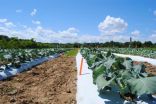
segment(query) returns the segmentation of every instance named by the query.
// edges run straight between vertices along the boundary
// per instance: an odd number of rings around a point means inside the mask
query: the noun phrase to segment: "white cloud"
[[[11,22],[6,22],[5,25],[7,27],[15,27],[15,25]]]
[[[35,16],[37,12],[37,9],[33,9],[33,10],[30,14],[31,16]]]
[[[17,13],[22,13],[22,10],[21,9],[17,9],[16,12]]]
[[[107,35],[109,35],[123,32],[126,28],[128,25],[123,19],[119,18],[112,17],[110,16],[106,16],[106,17],[103,22],[101,22],[98,26],[100,32],[101,30],[102,34]]]
[[[148,38],[148,40],[153,41],[151,42],[156,42],[156,33],[151,34]]]
[[[140,31],[139,30],[135,30],[132,32],[130,33],[135,36],[139,36],[140,35]]]
[[[85,35],[80,35],[77,29],[73,27],[69,28],[65,30],[59,31],[55,31],[51,29],[47,29],[41,26],[38,26],[34,28],[30,27],[26,27],[22,29],[18,30],[11,29],[6,27],[0,27],[0,34],[2,34],[6,35],[10,37],[17,37],[23,39],[29,39],[34,38],[36,41],[41,42],[51,42],[68,43],[81,42],[81,43],[98,42],[104,42],[113,40],[114,41],[124,42],[129,41],[129,37],[131,36],[123,35],[93,35],[83,34]],[[137,38],[133,38],[136,39],[137,41]],[[155,39],[156,41],[156,38]]]
[[[129,41],[130,36],[123,33],[116,35],[96,35],[84,34],[80,34],[78,29],[73,27],[68,28],[64,30],[58,30],[58,31],[51,29],[42,27],[41,25],[36,25],[36,27],[31,27],[24,25],[16,25],[12,22],[7,19],[0,19],[0,34],[6,35],[10,37],[17,37],[23,39],[29,39],[34,38],[36,41],[41,42],[52,42],[67,43],[82,42],[80,43],[99,42],[104,42],[113,40],[114,41],[124,42]],[[139,37],[134,36],[133,39],[134,40],[139,40],[143,41],[146,40],[150,40],[154,42],[156,42],[156,33],[154,32],[149,38],[149,36],[141,38]],[[133,33],[134,34],[138,34],[135,30]],[[14,24],[17,27],[13,27]],[[124,30],[120,29],[118,30],[122,30],[122,31]]]
[[[40,21],[36,21],[32,20],[32,23],[36,25],[40,25],[42,23]]]
[[[147,35],[146,37],[142,38],[143,42],[146,41],[153,41],[151,42],[156,43],[156,31],[153,31],[152,34]],[[142,36],[141,35],[141,37],[142,37]],[[139,39],[140,41],[140,38]]]
[[[156,17],[156,10],[154,10],[153,13]]]
[[[2,34],[6,35],[10,37],[17,37],[23,39],[29,39],[33,38],[37,41],[42,42],[51,42],[68,43],[81,42],[81,43],[98,42],[104,42],[113,40],[114,41],[118,41],[123,42],[127,40],[128,40],[129,37],[121,35],[108,35],[110,36],[102,35],[90,35],[86,34],[82,35],[79,34],[79,30],[73,27],[71,27],[67,29],[59,31],[55,31],[51,29],[47,29],[41,26],[38,26],[34,28],[26,26],[21,25],[20,29],[16,30],[14,28],[2,27],[0,25],[0,34]]]
[[[0,27],[0,34],[2,34],[6,35],[10,37],[17,37],[23,39],[29,39],[33,38],[37,41],[42,42],[59,42],[63,43],[72,42],[76,42],[78,37],[77,34],[78,34],[77,31],[78,33],[77,29],[76,29],[72,27],[67,29],[68,30],[58,31],[52,31],[54,30],[44,28],[40,26],[38,26],[35,28],[28,27],[18,30],[10,29],[6,27]]]
[[[76,28],[72,27],[71,28],[67,28],[69,29],[63,31],[59,31],[58,34],[61,34],[59,35],[63,38],[74,38],[78,36],[78,30]]]
[[[30,27],[23,25],[20,24],[20,25],[21,26],[17,25],[16,30],[12,27],[10,27],[9,28],[9,23],[11,26],[11,21],[9,21],[6,19],[0,19],[1,22],[3,22],[2,25],[3,23],[2,27],[0,24],[0,34],[8,35],[10,37],[17,37],[23,39],[29,39],[33,38],[37,41],[42,42],[52,42],[69,43],[80,42],[84,43],[95,42],[104,42],[113,40],[114,41],[118,41],[122,42],[128,40],[129,37],[122,35],[93,35],[85,34],[81,35],[79,32],[79,30],[73,27],[68,28],[64,30],[54,31],[53,29],[49,29],[45,28],[40,25],[40,27],[38,24],[41,24],[41,22],[39,21],[32,21],[35,25],[36,23],[37,25],[35,28]],[[8,26],[6,26],[6,22],[8,25]],[[117,24],[119,24],[118,22]]]
[[[7,22],[7,19],[0,19],[0,23],[4,23]]]
[[[0,26],[4,26],[10,28],[11,27],[15,27],[16,25],[12,22],[11,22],[6,19],[0,19]]]
[[[155,38],[156,40],[156,34],[153,34],[152,33],[151,38]]]

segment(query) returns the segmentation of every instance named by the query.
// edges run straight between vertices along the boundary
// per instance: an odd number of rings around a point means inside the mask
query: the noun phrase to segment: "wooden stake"
[[[83,63],[83,58],[81,58],[80,70],[79,75],[82,75],[82,71]]]

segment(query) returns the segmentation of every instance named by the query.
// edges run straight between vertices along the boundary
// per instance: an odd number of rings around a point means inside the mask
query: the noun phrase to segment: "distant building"
[[[130,44],[132,42],[132,38],[130,36]]]
[[[130,37],[129,49],[130,47],[131,49],[132,43],[132,37]]]

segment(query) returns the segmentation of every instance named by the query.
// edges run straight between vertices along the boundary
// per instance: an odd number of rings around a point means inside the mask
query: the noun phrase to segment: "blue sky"
[[[5,34],[9,36],[16,36],[20,38],[34,38],[38,41],[47,42],[86,42],[86,38],[88,38],[88,42],[93,42],[98,41],[100,42],[113,40],[116,41],[128,41],[129,37],[134,37],[135,40],[142,40],[140,41],[150,40],[156,42],[156,0],[0,0],[0,33]],[[7,22],[14,24],[8,27]],[[8,21],[4,21],[5,18]],[[101,23],[101,26],[98,25]],[[33,13],[33,15],[30,14]]]

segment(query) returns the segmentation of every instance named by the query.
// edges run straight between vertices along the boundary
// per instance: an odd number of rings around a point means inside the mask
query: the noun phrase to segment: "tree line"
[[[13,48],[24,48],[22,49],[29,48],[60,48],[58,47],[65,48],[72,48],[89,47],[99,48],[106,47],[116,47],[121,48],[125,47],[126,49],[126,47],[137,48],[156,48],[156,43],[152,43],[151,41],[146,41],[143,43],[139,41],[125,42],[125,43],[110,41],[111,42],[100,43],[96,42],[98,43],[65,43],[67,44],[59,43],[43,43],[34,41],[34,39],[19,39],[15,37],[13,37],[9,38],[9,37],[4,35],[0,35],[0,48],[10,48],[8,49]]]

